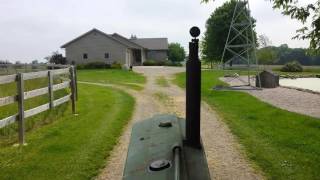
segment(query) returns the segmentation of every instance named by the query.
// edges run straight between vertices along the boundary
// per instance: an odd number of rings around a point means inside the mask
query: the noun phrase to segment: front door
[[[139,65],[137,66],[142,65],[141,50],[135,50],[137,49],[133,50],[133,53],[134,65]]]

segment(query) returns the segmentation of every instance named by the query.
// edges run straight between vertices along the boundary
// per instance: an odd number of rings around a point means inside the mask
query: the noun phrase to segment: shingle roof
[[[119,41],[121,41],[121,42],[126,44],[131,48],[139,49],[144,48],[144,47],[140,45],[135,43],[136,42],[133,42],[126,38],[116,33],[112,34],[111,36]]]
[[[166,38],[144,38],[132,39],[128,39],[116,33],[109,35],[111,34],[107,34],[95,28],[74,39],[68,42],[61,46],[61,48],[64,48],[72,43],[73,43],[84,37],[93,32],[97,32],[108,38],[112,39],[112,40],[121,44],[127,47],[137,49],[144,48],[152,50],[167,50],[168,48],[168,39]]]
[[[168,39],[166,38],[140,38],[136,39],[129,39],[132,41],[144,47],[145,48],[152,50],[167,50],[168,48]]]
[[[112,36],[105,33],[99,30],[94,28],[94,29],[91,30],[76,38],[68,42],[61,46],[61,48],[64,48],[72,43],[73,43],[86,36],[93,32],[95,32],[99,33],[108,38],[112,39],[112,40],[117,42],[127,47],[131,47],[128,44],[124,43],[113,37]]]

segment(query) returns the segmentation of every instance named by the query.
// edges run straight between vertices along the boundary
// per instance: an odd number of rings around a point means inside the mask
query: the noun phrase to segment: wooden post
[[[17,81],[18,105],[18,120],[19,138],[19,143],[20,145],[24,145],[25,143],[25,132],[24,115],[24,86],[23,73],[19,73],[17,77],[18,77]]]
[[[53,88],[53,78],[52,71],[49,70],[48,73],[48,85],[49,101],[50,108],[51,110],[54,106],[53,103],[54,99]]]
[[[70,70],[70,78],[71,82],[70,80],[71,85],[70,83],[71,90],[71,94],[72,106],[72,111],[74,115],[76,111],[75,102],[75,97],[76,99],[75,92],[75,79],[74,72],[74,68],[75,67],[71,66],[69,72]]]
[[[75,100],[78,101],[78,92],[77,79],[77,69],[75,65],[74,68],[73,67],[74,71],[75,87],[75,98],[76,96]]]

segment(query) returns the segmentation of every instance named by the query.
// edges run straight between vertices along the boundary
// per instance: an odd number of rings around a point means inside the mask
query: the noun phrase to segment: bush
[[[85,69],[85,65],[83,64],[79,64],[75,66],[77,67],[75,68],[80,69]]]
[[[280,69],[280,71],[285,72],[301,72],[303,71],[303,67],[302,66],[299,62],[295,61],[287,63]]]
[[[77,69],[122,69],[122,65],[121,64],[117,62],[113,62],[112,64],[107,64],[104,62],[97,61],[95,62],[90,62],[86,64],[79,64],[77,65]]]
[[[114,69],[122,69],[122,65],[121,64],[117,62],[113,62],[111,65],[111,68]]]
[[[143,65],[146,66],[155,66],[156,62],[155,64],[155,61],[151,60],[147,60],[143,62]]]
[[[143,65],[146,66],[162,66],[166,63],[163,61],[157,61],[151,60],[147,60],[143,62]]]
[[[106,69],[111,68],[111,65],[109,64],[107,64],[103,62],[90,62],[90,63],[78,65],[77,66],[78,69]]]
[[[179,62],[166,61],[165,64],[165,66],[177,66],[181,67],[183,65]]]
[[[147,60],[148,61],[144,61],[143,64],[145,66],[181,66],[183,65],[179,62],[165,61],[161,61]]]

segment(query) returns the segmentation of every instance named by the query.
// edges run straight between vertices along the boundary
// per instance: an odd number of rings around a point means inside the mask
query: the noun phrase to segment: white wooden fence
[[[64,103],[69,101],[71,98],[72,104],[72,112],[75,113],[76,109],[75,102],[77,98],[76,72],[74,67],[72,66],[67,68],[65,66],[61,69],[41,71],[37,72],[23,73],[14,74],[12,75],[0,76],[0,84],[6,84],[14,82],[18,83],[17,84],[17,94],[13,96],[1,97],[0,100],[0,107],[3,106],[18,102],[18,113],[0,120],[0,128],[2,128],[16,122],[18,123],[19,143],[21,145],[25,144],[25,118],[33,116],[49,109],[51,109]],[[45,78],[46,76],[48,79],[48,86],[43,88],[33,90],[25,92],[24,87],[24,81],[39,78]],[[49,98],[49,102],[29,110],[25,110],[24,105],[24,100],[25,100],[45,94],[48,94]],[[71,88],[71,93],[61,98],[54,100],[54,91],[60,90],[67,88]],[[53,84],[53,75],[61,75],[63,74],[68,74],[69,76],[68,80],[59,84]]]

